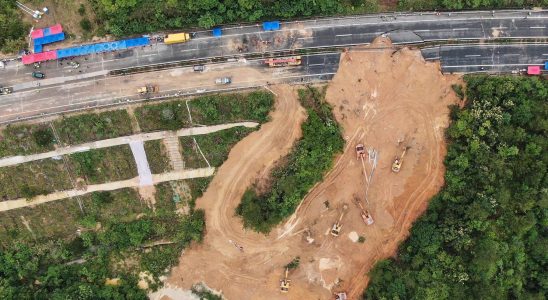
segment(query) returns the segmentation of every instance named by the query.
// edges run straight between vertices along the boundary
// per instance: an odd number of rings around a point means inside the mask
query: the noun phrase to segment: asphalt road
[[[305,56],[302,57],[302,65],[297,67],[275,68],[269,68],[260,60],[248,61],[244,60],[206,66],[206,71],[202,73],[193,72],[192,67],[175,68],[166,70],[120,76],[84,78],[61,84],[57,83],[56,77],[42,80],[44,84],[37,88],[16,92],[12,94],[0,96],[0,124],[37,117],[95,107],[99,107],[180,96],[188,96],[221,91],[230,91],[262,86],[266,86],[270,83],[299,83],[329,80],[333,77],[338,68],[341,53],[330,53]],[[156,84],[160,87],[160,92],[144,97],[137,94],[137,88],[149,83]],[[224,76],[232,77],[232,84],[224,86],[215,85],[215,78]]]
[[[79,70],[72,70],[65,62],[55,61],[45,63],[41,69],[50,78],[57,78],[58,83],[68,82],[86,77],[102,76],[112,70],[186,60],[225,57],[237,57],[242,54],[259,53],[268,53],[301,49],[368,44],[376,37],[385,34],[398,44],[429,42],[451,40],[468,40],[502,38],[508,39],[543,38],[548,35],[548,11],[519,11],[475,12],[443,13],[439,15],[431,13],[369,15],[343,18],[332,18],[282,23],[281,30],[265,32],[260,25],[244,26],[225,28],[221,38],[212,37],[210,31],[197,32],[196,37],[187,43],[168,45],[160,44],[114,53],[106,53],[76,59],[82,64]],[[23,65],[19,62],[10,62],[4,70],[0,69],[0,85],[13,86],[15,91],[36,88],[36,80],[31,78],[32,67]]]
[[[473,45],[455,45],[441,46],[423,49],[421,51],[426,61],[440,60],[443,73],[471,73],[475,72],[498,73],[522,73],[530,66],[534,65],[543,66],[548,59],[548,44],[477,44]]]

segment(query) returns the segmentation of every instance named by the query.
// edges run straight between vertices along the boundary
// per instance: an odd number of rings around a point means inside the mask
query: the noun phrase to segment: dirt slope
[[[170,285],[186,288],[200,281],[217,290],[221,290],[228,299],[329,299],[334,291],[346,291],[352,300],[358,298],[367,283],[367,273],[376,261],[394,254],[398,244],[406,237],[412,222],[425,210],[428,201],[443,184],[443,158],[445,154],[443,131],[447,124],[448,105],[457,101],[449,86],[458,79],[441,76],[437,65],[424,63],[419,52],[404,49],[395,53],[389,42],[380,40],[368,48],[358,49],[350,53],[351,60],[343,56],[340,70],[328,87],[326,100],[333,105],[336,117],[342,126],[347,143],[344,154],[337,158],[334,167],[326,176],[325,180],[313,188],[294,215],[267,236],[243,230],[240,219],[234,216],[234,210],[246,188],[258,178],[265,176],[276,159],[288,152],[292,144],[301,135],[299,126],[304,117],[292,87],[277,86],[275,90],[279,95],[271,121],[236,145],[203,197],[197,201],[198,207],[206,209],[207,232],[203,244],[193,246],[182,255],[179,266],[173,269],[169,281]],[[354,147],[359,141],[378,150],[378,165],[373,175],[368,194],[368,203],[364,199],[364,180],[361,163],[356,160]],[[289,294],[282,294],[277,290],[284,266],[296,256],[301,256],[300,266],[290,273],[292,286]],[[367,226],[363,223],[356,205],[351,200],[357,196],[375,218],[375,225]],[[390,167],[395,156],[401,154],[403,146],[409,146],[400,174],[391,173]],[[342,232],[338,237],[329,236],[329,229],[344,211]],[[365,243],[355,242],[358,236],[366,237]],[[242,253],[230,241],[244,247]],[[368,175],[372,167],[366,163]]]

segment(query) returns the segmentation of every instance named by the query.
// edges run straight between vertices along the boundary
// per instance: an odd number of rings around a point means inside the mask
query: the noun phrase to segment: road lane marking
[[[465,31],[470,29],[468,28],[455,28],[451,30],[455,31]]]
[[[547,27],[545,26],[534,26],[530,27],[530,29],[544,29]]]
[[[338,34],[340,35],[336,35],[336,37],[343,37],[350,36],[353,34]]]
[[[473,55],[465,55],[465,57],[479,57],[482,55],[478,55],[477,54]]]
[[[302,38],[298,38],[298,40],[311,39],[313,39],[313,37],[300,37]]]
[[[310,67],[315,66],[322,66],[325,64],[321,63],[319,64],[311,64],[307,65]]]

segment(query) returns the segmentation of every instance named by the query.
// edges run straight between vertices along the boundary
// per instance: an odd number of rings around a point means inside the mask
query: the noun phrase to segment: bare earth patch
[[[304,118],[303,110],[298,104],[294,86],[275,86],[273,90],[278,94],[275,110],[272,114],[272,120],[244,139],[233,148],[228,159],[220,168],[203,197],[197,200],[197,206],[206,210],[206,235],[203,243],[187,249],[182,256],[178,267],[173,269],[168,281],[172,287],[190,288],[194,284],[202,281],[212,288],[221,291],[229,299],[329,299],[333,292],[346,291],[350,299],[357,299],[367,284],[367,273],[377,260],[394,255],[398,245],[407,235],[412,222],[426,209],[429,199],[438,192],[443,184],[445,145],[443,133],[448,124],[448,105],[458,102],[450,87],[459,78],[440,75],[438,64],[425,64],[419,52],[405,49],[395,52],[388,40],[378,40],[369,48],[354,49],[349,55],[343,55],[339,71],[328,87],[326,100],[333,105],[335,116],[342,126],[347,145],[343,154],[336,158],[335,165],[322,182],[312,189],[295,214],[268,235],[262,235],[242,228],[241,220],[234,216],[234,210],[246,188],[258,178],[264,177],[278,158],[288,153],[294,141],[300,137],[300,125]],[[369,190],[367,205],[364,201],[364,181],[361,163],[356,160],[354,146],[360,142],[379,151],[378,162]],[[279,281],[283,276],[284,266],[297,256],[301,258],[299,267],[290,272],[291,288],[288,294],[279,293]],[[356,205],[351,204],[354,197],[360,198],[375,220],[373,225],[367,226],[363,223]],[[409,146],[400,173],[392,173],[391,168],[394,157],[401,154],[403,146]],[[329,234],[330,228],[344,210],[342,229],[338,238]],[[359,235],[365,237],[365,243],[354,242]],[[244,247],[241,252],[235,245]]]

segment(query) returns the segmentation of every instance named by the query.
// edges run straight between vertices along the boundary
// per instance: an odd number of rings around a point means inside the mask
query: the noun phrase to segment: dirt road
[[[242,229],[241,220],[234,216],[234,210],[246,188],[258,178],[266,176],[276,159],[288,152],[293,142],[298,138],[303,114],[292,87],[278,86],[274,90],[279,96],[271,121],[236,145],[197,205],[206,211],[207,232],[203,244],[193,246],[182,255],[179,266],[172,270],[169,282],[173,286],[187,288],[200,281],[217,290],[221,290],[227,299],[329,299],[333,292],[346,291],[352,300],[358,298],[367,284],[367,273],[377,260],[394,255],[399,243],[405,238],[412,223],[425,209],[429,200],[443,184],[443,158],[445,154],[443,131],[448,123],[448,105],[458,100],[449,87],[458,78],[441,76],[438,65],[425,64],[418,52],[405,49],[394,53],[389,42],[380,40],[373,44],[375,48],[386,46],[385,50],[362,49],[351,52],[348,59],[343,56],[340,70],[328,87],[326,100],[333,105],[335,116],[342,126],[347,144],[343,155],[336,158],[335,166],[318,185],[314,187],[293,216],[266,236]],[[379,152],[378,164],[370,185],[368,202],[364,201],[364,180],[361,163],[356,160],[354,147],[359,141]],[[300,266],[289,274],[293,286],[288,294],[282,294],[277,290],[284,266],[297,256],[301,258]],[[354,197],[358,197],[375,218],[375,224],[368,226],[364,224],[356,207],[352,202]],[[400,173],[393,173],[390,168],[394,158],[405,146],[409,147]],[[328,231],[344,210],[341,234],[337,237],[331,236]],[[366,238],[364,243],[356,242],[359,236]],[[238,250],[234,243],[243,246],[243,251]]]

